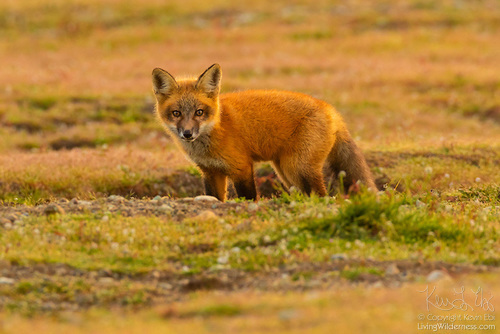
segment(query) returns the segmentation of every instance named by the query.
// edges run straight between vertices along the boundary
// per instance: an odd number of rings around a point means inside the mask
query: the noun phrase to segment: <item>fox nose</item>
[[[191,139],[193,136],[193,134],[191,130],[185,130],[183,133],[184,138],[189,139]]]

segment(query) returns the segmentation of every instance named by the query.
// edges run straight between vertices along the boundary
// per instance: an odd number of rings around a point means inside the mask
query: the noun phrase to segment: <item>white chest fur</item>
[[[210,150],[210,145],[209,147],[210,140],[208,136],[200,135],[197,139],[192,142],[181,141],[181,145],[187,154],[189,158],[199,166],[204,167],[210,169],[216,169],[224,171],[228,171],[228,166],[226,162],[220,157],[213,154]]]

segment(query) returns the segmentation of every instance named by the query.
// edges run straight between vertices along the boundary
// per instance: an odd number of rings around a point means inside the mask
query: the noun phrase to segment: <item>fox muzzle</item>
[[[186,130],[180,129],[178,130],[179,134],[179,137],[184,140],[187,141],[194,141],[197,137],[197,135],[194,130]]]

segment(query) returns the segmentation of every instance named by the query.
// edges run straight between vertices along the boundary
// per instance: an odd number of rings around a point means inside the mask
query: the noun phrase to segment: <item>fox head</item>
[[[209,133],[213,127],[219,120],[219,96],[221,76],[221,69],[218,64],[214,64],[196,79],[185,79],[177,80],[171,75],[163,69],[155,68],[152,73],[153,89],[156,99],[156,112],[163,126],[184,141],[191,142],[197,139],[200,135]]]

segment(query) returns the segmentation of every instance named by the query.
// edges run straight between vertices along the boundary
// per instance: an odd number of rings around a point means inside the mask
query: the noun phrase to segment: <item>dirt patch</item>
[[[163,180],[164,188],[164,193],[171,194],[172,196],[179,197],[194,196],[203,194],[204,189],[201,177],[184,171],[177,171],[172,174],[165,176]],[[141,193],[136,190],[134,193]]]
[[[425,158],[437,158],[446,161],[460,161],[474,166],[478,166],[482,160],[490,160],[496,165],[500,165],[500,155],[495,150],[486,148],[479,148],[474,151],[477,153],[469,154],[439,153],[427,152],[388,152],[370,151],[365,153],[366,159],[370,167],[379,167],[390,168],[395,166],[403,160],[420,157]]]
[[[192,275],[175,274],[171,272],[155,271],[145,274],[132,275],[104,270],[92,271],[84,271],[60,264],[35,264],[31,266],[19,266],[4,262],[0,263],[0,274],[4,280],[10,280],[15,292],[21,295],[28,292],[36,293],[48,288],[51,293],[44,293],[41,299],[33,302],[38,305],[38,311],[49,312],[70,310],[72,311],[96,307],[151,306],[160,303],[162,304],[185,299],[189,293],[200,290],[223,291],[268,291],[281,292],[326,289],[341,285],[359,285],[396,288],[407,282],[424,280],[427,275],[436,270],[442,271],[451,279],[456,279],[465,274],[500,271],[494,267],[451,264],[442,262],[428,262],[401,260],[395,261],[384,261],[349,259],[344,259],[323,263],[303,263],[262,272],[248,272],[230,269],[210,271]],[[63,286],[73,286],[76,282],[84,282],[92,288],[75,290],[74,294],[68,294]],[[15,295],[8,293],[0,298],[0,308],[15,304]],[[361,271],[358,275],[345,276],[346,267]],[[387,268],[396,268],[390,273]],[[110,291],[120,291],[111,295]],[[364,270],[369,269],[377,275]]]
[[[116,195],[112,195],[107,198],[92,201],[88,201],[75,199],[70,200],[62,199],[57,202],[32,206],[21,205],[17,206],[0,206],[0,217],[5,217],[13,222],[23,216],[27,216],[31,215],[40,216],[44,215],[49,216],[60,214],[63,212],[66,214],[89,213],[96,214],[107,212],[113,215],[120,214],[123,216],[161,216],[170,215],[174,220],[179,221],[189,217],[193,217],[205,210],[210,210],[219,216],[226,214],[228,210],[248,206],[248,203],[211,202],[195,200],[195,198],[189,197],[177,200],[167,197],[156,197],[152,200],[127,199]],[[56,204],[60,209],[59,213],[51,209]]]
[[[464,113],[465,116],[470,117],[478,117],[482,120],[490,120],[496,123],[500,123],[500,105],[496,105],[489,108],[480,110],[469,111]]]
[[[201,176],[197,174],[184,170],[178,170],[174,171],[166,171],[165,174],[154,178],[143,177],[136,181],[132,184],[124,182],[116,182],[92,187],[94,194],[99,197],[105,197],[113,194],[126,197],[132,196],[137,198],[161,196],[167,195],[174,198],[192,197],[204,194],[204,188]],[[66,188],[62,188],[54,189],[42,183],[31,183],[21,184],[11,181],[0,181],[0,195],[23,198],[42,189],[47,195],[44,194],[44,199],[50,197],[55,198],[68,196],[68,192]],[[256,175],[255,182],[260,196],[264,198],[270,198],[281,194],[282,185],[275,173],[271,170]],[[77,141],[64,139],[53,143],[60,149],[84,146],[95,146],[94,144],[84,140]],[[237,197],[233,184],[229,181],[228,186],[227,198],[232,199]],[[3,205],[10,205],[7,201]],[[105,189],[96,189],[100,187]]]
[[[89,147],[91,148],[96,147],[96,143],[92,140],[80,138],[61,138],[53,141],[49,143],[50,148],[56,150],[69,149],[85,147]]]
[[[481,115],[486,119],[491,119],[496,122],[499,123],[500,123],[500,106],[495,106],[485,110],[485,112]]]
[[[29,133],[35,133],[40,131],[44,128],[43,127],[42,125],[35,122],[25,121],[20,121],[16,122],[8,122],[2,125],[9,127],[13,127],[16,131],[25,131]]]

